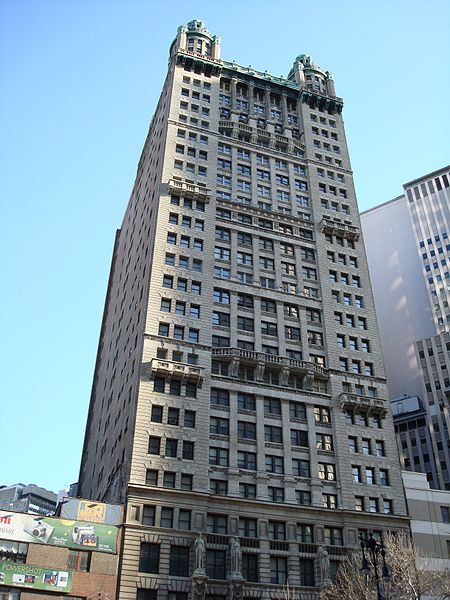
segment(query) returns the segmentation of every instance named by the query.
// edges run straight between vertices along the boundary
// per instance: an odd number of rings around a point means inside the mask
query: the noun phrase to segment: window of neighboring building
[[[13,541],[1,540],[0,543],[0,560],[10,562],[25,563],[28,551],[28,543],[14,542]]]
[[[450,523],[450,506],[441,506],[441,511],[442,521],[445,523]]]

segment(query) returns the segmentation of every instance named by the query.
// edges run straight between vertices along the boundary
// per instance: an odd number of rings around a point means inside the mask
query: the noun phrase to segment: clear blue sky
[[[165,76],[169,46],[179,25],[200,18],[212,33],[222,35],[222,57],[278,75],[287,74],[296,55],[307,52],[322,67],[334,73],[338,95],[344,97],[344,115],[360,206],[365,209],[401,194],[402,183],[449,164],[449,39],[450,3],[446,0],[315,1],[300,0],[204,2],[133,0],[0,0],[0,162],[2,291],[0,378],[1,403],[0,438],[1,456],[0,483],[34,482],[55,490],[77,479],[89,397],[114,235],[127,203],[144,139]]]

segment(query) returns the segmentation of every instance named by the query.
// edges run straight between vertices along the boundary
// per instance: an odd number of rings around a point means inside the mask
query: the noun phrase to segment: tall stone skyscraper
[[[408,525],[379,339],[342,117],[343,100],[336,96],[332,76],[301,54],[286,79],[220,59],[220,38],[211,35],[199,20],[181,27],[171,47],[168,74],[149,131],[122,226],[117,233],[98,351],[79,480],[80,496],[127,504],[119,597],[139,600],[203,598],[233,598],[246,597],[269,598],[287,582],[311,598],[332,577],[346,548],[356,544],[359,533],[401,529]]]

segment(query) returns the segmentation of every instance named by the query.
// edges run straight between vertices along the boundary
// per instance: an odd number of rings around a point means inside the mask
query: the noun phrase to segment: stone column
[[[254,84],[252,81],[248,83],[248,103],[249,113],[250,117],[253,113],[254,107]]]
[[[287,101],[287,94],[284,90],[281,95],[281,99],[282,117],[283,125],[286,126],[288,125],[287,114],[288,116]]]
[[[230,93],[231,91],[231,110],[236,110],[236,97],[237,79],[238,78],[234,77],[231,80]]]
[[[211,47],[211,58],[215,59],[216,60],[220,60],[221,43],[221,39],[220,36],[216,36],[212,38]]]

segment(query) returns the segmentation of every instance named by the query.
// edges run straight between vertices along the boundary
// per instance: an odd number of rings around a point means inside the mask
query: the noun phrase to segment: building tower
[[[365,238],[386,366],[389,394],[392,401],[399,452],[403,469],[425,472],[432,488],[450,490],[450,443],[449,439],[450,417],[450,257],[450,167],[448,166],[403,185],[405,194],[362,213],[361,218]]]
[[[312,597],[332,576],[346,547],[356,545],[358,533],[407,527],[407,519],[379,339],[341,112],[343,103],[335,94],[332,76],[313,63],[309,56],[299,55],[286,79],[220,59],[220,38],[211,35],[200,20],[181,27],[171,47],[168,73],[140,160],[134,188],[116,240],[100,338],[79,480],[80,496],[127,504],[120,586],[120,599],[181,600],[204,597],[217,599],[244,594],[267,599],[286,582]]]

